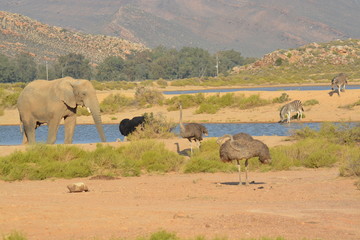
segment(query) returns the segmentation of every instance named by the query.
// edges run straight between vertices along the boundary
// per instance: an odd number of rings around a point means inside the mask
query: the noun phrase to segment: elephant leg
[[[48,131],[47,144],[54,144],[56,141],[58,129],[60,122],[60,120],[52,120],[48,122]]]
[[[71,144],[73,140],[73,137],[76,124],[76,115],[65,118],[64,124],[65,128],[65,136],[64,143],[67,144]]]
[[[23,140],[23,144],[29,143],[30,144],[34,144],[36,142],[35,131],[36,127],[36,123],[31,121],[29,122],[23,122],[24,132]]]

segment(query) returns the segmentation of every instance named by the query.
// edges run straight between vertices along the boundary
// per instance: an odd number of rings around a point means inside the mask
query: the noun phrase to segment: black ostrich
[[[119,129],[121,134],[126,137],[127,136],[136,130],[136,127],[144,123],[145,121],[145,117],[143,116],[137,116],[131,119],[126,118],[121,121],[119,125]]]
[[[239,177],[239,185],[242,185],[241,178],[241,173],[240,160],[245,160],[245,167],[246,179],[245,184],[248,185],[247,169],[248,163],[248,159],[254,157],[258,157],[261,163],[271,163],[271,158],[270,154],[269,149],[266,144],[265,144],[259,140],[254,139],[252,140],[242,138],[235,140],[232,135],[227,134],[217,139],[217,143],[220,144],[220,151],[219,149],[220,159],[224,162],[230,162],[234,160],[237,161]]]
[[[203,133],[206,137],[208,135],[208,131],[206,127],[200,124],[196,123],[191,123],[184,125],[182,122],[182,107],[181,103],[179,103],[180,115],[179,126],[180,124],[180,136],[189,140],[190,144],[191,154],[193,153],[192,145],[192,141],[196,142],[199,148],[200,146],[200,142],[201,142],[203,138]]]

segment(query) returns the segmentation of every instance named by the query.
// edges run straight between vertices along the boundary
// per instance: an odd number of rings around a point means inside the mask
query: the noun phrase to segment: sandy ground
[[[226,237],[233,239],[282,236],[288,239],[360,239],[360,192],[354,185],[354,179],[339,177],[337,168],[316,170],[300,169],[289,171],[259,173],[261,172],[249,172],[250,186],[236,186],[237,173],[197,174],[181,174],[175,173],[108,180],[72,179],[68,180],[58,179],[35,181],[0,182],[0,234],[4,235],[14,230],[24,233],[28,239],[108,239],[112,237],[127,237],[132,238],[150,234],[159,230],[175,231],[179,237],[194,237],[198,235],[209,237]],[[339,96],[329,96],[327,91],[287,91],[292,100],[299,99],[303,101],[314,99],[318,100],[320,104],[304,108],[306,117],[301,121],[360,121],[359,106],[349,110],[338,107],[359,101],[360,90],[347,90]],[[184,119],[188,122],[277,122],[279,118],[279,109],[282,104],[273,105],[246,110],[224,109],[215,115],[203,114],[194,114],[195,109],[184,109]],[[106,115],[102,117],[104,123],[118,123],[121,119],[143,114],[144,112],[163,113],[170,121],[178,121],[179,115],[177,111],[169,112],[163,107],[155,107],[144,110],[131,109],[114,115]],[[171,151],[183,151],[190,147],[185,139],[176,138],[163,141]],[[286,137],[262,136],[256,137],[272,147],[277,145],[292,144]],[[18,124],[19,120],[17,110],[6,110],[4,116],[0,116],[0,124]],[[75,182],[85,182],[91,191],[84,193],[68,193],[66,186]],[[264,99],[272,99],[280,96],[282,92],[260,92],[240,92],[245,95],[259,94]],[[27,146],[0,146],[0,157],[17,150],[24,150]],[[92,123],[91,117],[78,117],[78,123]],[[77,144],[88,151],[94,149],[96,144]],[[100,92],[98,96],[100,101],[109,94],[115,92]],[[114,146],[128,143],[105,143]],[[128,95],[134,94],[130,91],[124,92]],[[174,143],[179,143],[179,150]]]
[[[122,178],[114,180],[95,180],[85,179],[0,182],[0,233],[8,233],[13,230],[21,231],[29,239],[52,239],[56,240],[73,239],[108,239],[112,237],[131,238],[148,235],[160,230],[175,232],[179,237],[190,238],[200,235],[210,238],[219,237],[227,237],[231,239],[256,238],[264,236],[271,237],[283,236],[287,239],[344,239],[351,240],[360,239],[360,193],[353,184],[354,179],[338,177],[338,169],[317,169],[260,173],[256,172],[249,172],[249,180],[255,182],[247,186],[236,186],[237,174],[218,173],[214,174],[171,174]],[[75,182],[85,182],[91,191],[80,193],[68,193],[66,186]]]

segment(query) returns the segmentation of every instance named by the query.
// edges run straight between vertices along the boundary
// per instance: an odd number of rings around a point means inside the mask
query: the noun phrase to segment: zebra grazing
[[[335,88],[335,86],[337,87],[337,91],[339,96],[340,96],[340,91],[345,91],[345,86],[346,86],[348,82],[347,81],[347,75],[343,73],[340,73],[332,79],[331,84],[331,88],[334,92]]]
[[[303,105],[302,107],[302,102],[299,100],[295,100],[283,106],[280,111],[280,117],[282,119],[278,122],[281,123],[285,122],[290,123],[291,116],[291,112],[297,112],[297,119],[302,119],[302,112],[304,112]]]

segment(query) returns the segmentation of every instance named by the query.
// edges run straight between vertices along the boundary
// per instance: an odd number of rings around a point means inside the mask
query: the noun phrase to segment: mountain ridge
[[[78,32],[73,32],[60,27],[47,25],[23,15],[0,11],[0,50],[4,55],[13,56],[20,53],[27,53],[33,56],[38,61],[53,61],[59,56],[71,53],[82,54],[94,64],[101,62],[108,56],[117,56],[124,57],[128,54],[146,49],[143,45],[136,43],[131,43],[130,41],[111,36],[86,34]]]
[[[283,0],[271,0],[267,1],[249,0],[196,0],[192,1],[182,0],[154,0],[150,1],[142,0],[108,0],[99,2],[94,0],[79,0],[75,1],[67,0],[57,1],[35,0],[0,1],[0,9],[25,15],[45,23],[87,33],[116,36],[145,45],[150,48],[162,45],[168,47],[180,48],[184,46],[199,47],[213,52],[221,50],[233,49],[249,57],[258,57],[278,49],[295,48],[313,42],[327,42],[339,39],[360,38],[360,20],[357,16],[360,11],[360,3],[356,0],[341,1],[337,0],[295,0],[291,1]]]

